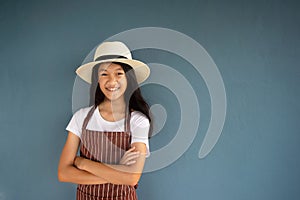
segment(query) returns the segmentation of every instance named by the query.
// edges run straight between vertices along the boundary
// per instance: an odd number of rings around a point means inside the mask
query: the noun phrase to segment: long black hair
[[[145,115],[149,120],[150,124],[151,124],[150,110],[149,106],[143,97],[141,91],[137,82],[136,76],[133,69],[130,65],[122,63],[116,62],[112,62],[121,66],[125,73],[125,74],[127,81],[127,87],[124,94],[127,110],[129,114],[129,116],[132,111],[139,111]],[[100,65],[98,64],[93,68],[92,77],[92,83],[90,93],[90,105],[94,105],[96,107],[105,100],[105,96],[101,90],[99,85],[98,82],[98,70]]]

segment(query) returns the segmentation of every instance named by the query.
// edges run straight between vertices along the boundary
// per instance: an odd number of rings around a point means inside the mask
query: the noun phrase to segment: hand
[[[74,160],[74,165],[79,169],[83,170],[83,163],[85,159],[83,157],[77,156],[76,157]]]
[[[133,147],[131,148],[125,152],[125,153],[119,162],[119,164],[124,165],[131,165],[135,163],[136,163],[137,158],[141,155],[140,154],[138,151],[134,151],[135,149],[135,147]]]

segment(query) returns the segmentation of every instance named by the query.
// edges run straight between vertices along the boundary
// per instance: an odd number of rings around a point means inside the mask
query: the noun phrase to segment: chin
[[[116,101],[121,99],[125,99],[121,96],[113,96],[107,95],[106,98],[107,100],[112,101]]]

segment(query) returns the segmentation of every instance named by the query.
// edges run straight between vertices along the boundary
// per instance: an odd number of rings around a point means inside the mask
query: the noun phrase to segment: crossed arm
[[[125,153],[121,160],[119,165],[111,165],[103,163],[93,161],[77,156],[76,157],[80,142],[80,139],[76,136],[73,133],[69,132],[67,140],[62,152],[58,168],[58,179],[63,182],[70,182],[78,184],[96,184],[111,183],[115,184],[136,185],[141,175],[144,166],[146,151],[146,147],[144,143],[133,143],[131,149]]]

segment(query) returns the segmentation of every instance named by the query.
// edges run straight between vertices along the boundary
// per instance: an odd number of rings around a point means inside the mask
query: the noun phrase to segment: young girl
[[[150,125],[149,107],[143,98],[140,91],[138,84],[146,80],[149,75],[150,71],[147,65],[139,61],[132,59],[130,51],[125,44],[118,42],[103,42],[96,50],[93,62],[88,63],[78,68],[76,72],[82,79],[91,84],[96,83],[96,90],[94,94],[94,106],[81,109],[74,114],[66,129],[70,132],[69,133],[64,147],[61,156],[58,168],[58,179],[63,182],[69,182],[78,184],[77,191],[77,200],[99,199],[112,200],[136,200],[137,198],[135,189],[140,178],[144,165],[145,159],[149,154],[149,149],[148,136]],[[80,150],[80,156],[77,156],[78,147]]]

